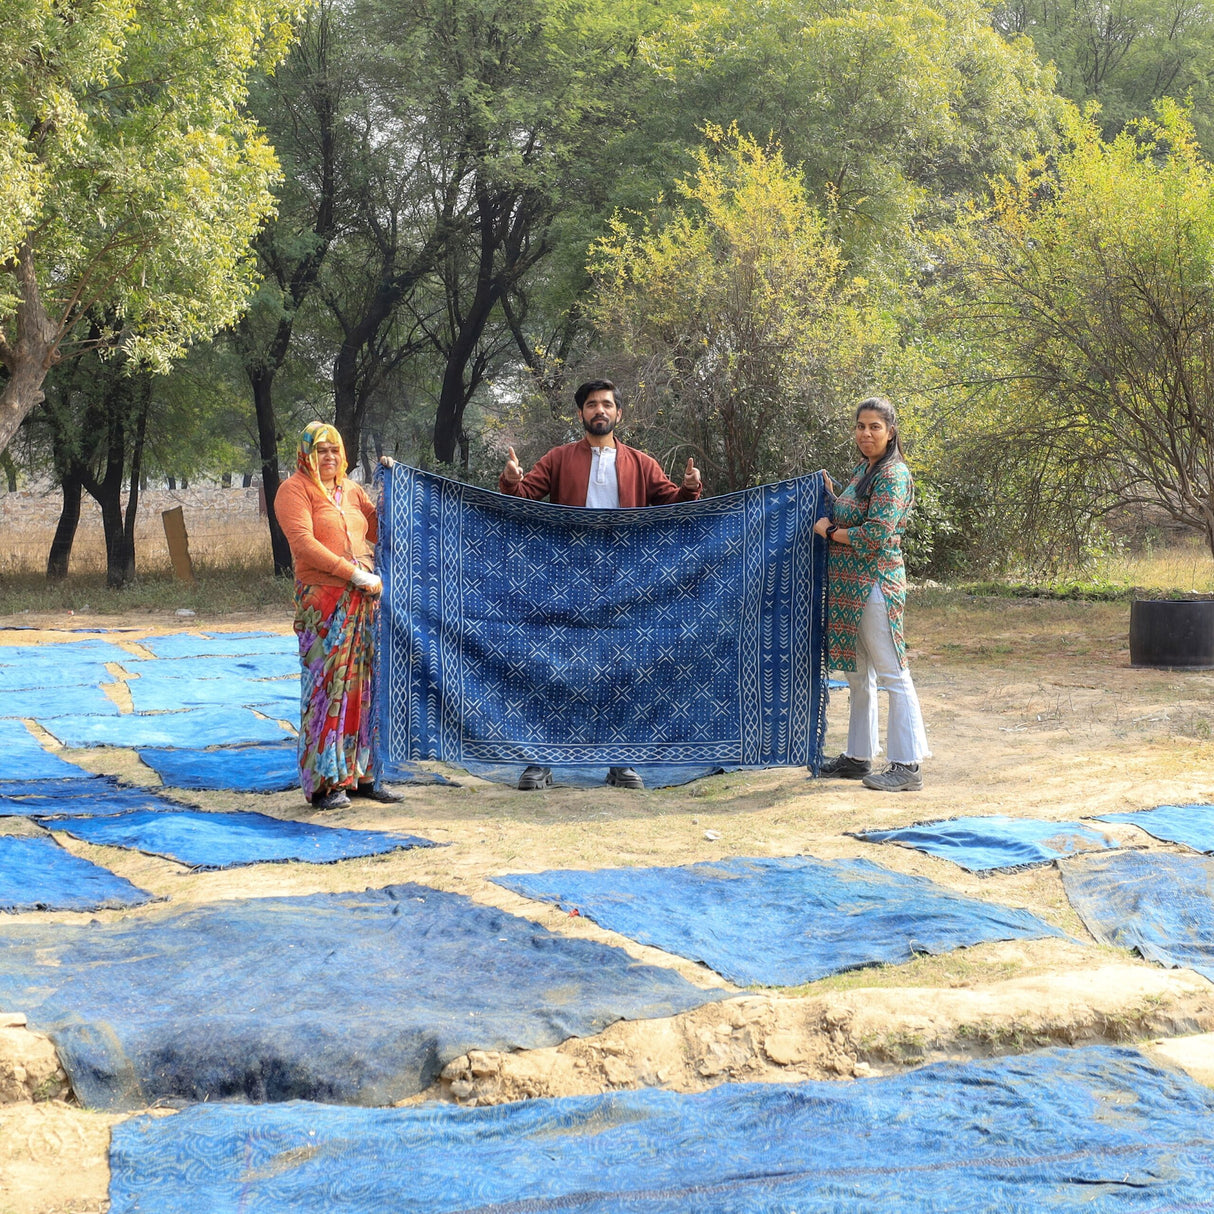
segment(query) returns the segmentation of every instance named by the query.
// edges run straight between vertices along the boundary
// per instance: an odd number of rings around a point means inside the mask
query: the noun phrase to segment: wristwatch
[[[835,533],[840,529],[837,524],[831,523],[828,526],[825,532],[825,537],[828,541],[828,542],[832,540]]]

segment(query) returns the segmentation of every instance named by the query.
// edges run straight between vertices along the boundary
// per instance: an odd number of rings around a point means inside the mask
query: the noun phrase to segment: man
[[[617,441],[613,435],[623,413],[615,385],[606,379],[585,382],[575,391],[575,402],[586,435],[579,441],[551,449],[524,476],[512,446],[498,484],[502,493],[533,499],[547,497],[555,504],[596,508],[642,507],[677,501],[696,501],[702,493],[702,479],[692,457],[687,460],[681,486],[675,485],[651,456]],[[551,769],[533,764],[522,773],[518,786],[521,791],[545,788],[552,784]],[[642,778],[630,767],[611,767],[605,782],[613,786],[634,789],[644,788]]]

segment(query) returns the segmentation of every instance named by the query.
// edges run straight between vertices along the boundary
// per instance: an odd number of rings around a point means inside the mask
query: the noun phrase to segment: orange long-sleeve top
[[[356,565],[367,570],[373,570],[377,522],[376,508],[360,484],[347,479],[342,482],[340,507],[334,504],[309,477],[297,471],[279,487],[274,502],[275,515],[291,548],[297,581],[307,585],[341,586],[348,582]]]

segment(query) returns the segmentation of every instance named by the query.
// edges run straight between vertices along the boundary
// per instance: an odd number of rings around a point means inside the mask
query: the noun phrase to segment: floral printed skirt
[[[301,719],[298,746],[302,790],[307,798],[371,779],[373,741],[372,677],[377,599],[351,587],[310,586],[296,583],[296,610],[294,629],[298,638],[301,667]]]

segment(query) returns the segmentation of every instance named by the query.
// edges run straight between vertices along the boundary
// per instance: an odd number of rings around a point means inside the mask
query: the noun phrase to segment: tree
[[[1067,124],[1067,148],[1052,167],[1027,167],[999,187],[994,202],[949,243],[950,262],[956,277],[947,282],[943,315],[954,335],[952,380],[967,385],[970,404],[962,430],[972,435],[967,453],[1003,477],[1004,513],[1014,511],[1031,541],[1062,521],[1081,537],[1083,522],[1122,504],[1147,504],[1161,508],[1179,523],[1200,531],[1214,554],[1214,170],[1201,155],[1188,116],[1172,103],[1161,103],[1158,120],[1132,123],[1111,141],[1102,139],[1095,115],[1073,113]]]
[[[0,450],[40,398],[44,378],[55,361],[91,350],[121,348],[132,364],[164,370],[189,342],[234,321],[253,285],[254,267],[248,244],[273,206],[270,187],[278,173],[273,151],[242,111],[250,69],[279,61],[306,0],[8,0],[0,17],[0,263],[0,359],[9,375],[0,394]]]
[[[862,395],[887,329],[863,307],[862,284],[848,279],[841,251],[828,232],[828,220],[809,204],[800,174],[787,166],[778,147],[764,147],[737,131],[708,127],[708,146],[698,151],[696,172],[678,184],[679,203],[633,229],[619,215],[592,251],[595,286],[591,314],[612,364],[637,385],[629,417],[629,427],[642,433],[646,444],[669,454],[689,442],[715,491],[733,490],[822,466],[840,455],[841,420],[848,406]]]

